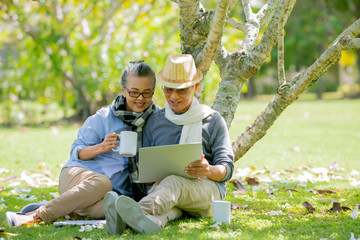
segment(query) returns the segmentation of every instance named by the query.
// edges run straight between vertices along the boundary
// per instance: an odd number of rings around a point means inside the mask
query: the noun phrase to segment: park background
[[[83,120],[100,108],[109,104],[120,91],[119,81],[123,68],[132,60],[145,60],[156,72],[163,68],[168,54],[180,52],[179,21],[177,5],[169,1],[138,0],[134,1],[103,1],[19,1],[0,3],[0,146],[1,213],[0,224],[6,231],[18,233],[17,239],[42,238],[46,235],[57,239],[84,234],[75,229],[65,230],[57,236],[55,227],[7,229],[4,215],[5,211],[16,211],[29,202],[30,196],[37,196],[32,201],[48,200],[52,199],[51,193],[57,191],[56,182],[62,165],[68,160],[70,147]],[[192,220],[173,224],[157,237],[167,238],[180,234],[186,239],[229,239],[241,236],[245,239],[261,238],[278,239],[321,239],[349,239],[351,231],[360,238],[358,219],[350,218],[349,213],[327,214],[333,199],[339,201],[353,209],[359,201],[360,141],[360,50],[348,50],[342,52],[341,60],[336,64],[283,113],[267,134],[243,157],[236,162],[235,179],[257,176],[262,182],[262,190],[253,190],[240,195],[230,192],[227,199],[240,205],[241,210],[233,214],[233,224],[229,227],[213,228],[210,219]],[[288,78],[294,77],[310,65],[346,27],[359,18],[360,4],[357,0],[310,1],[305,0],[297,3],[285,27],[285,67]],[[275,49],[257,74],[244,85],[239,105],[230,130],[231,137],[234,141],[265,107],[277,90],[277,53]],[[278,173],[285,170],[296,175],[282,175],[282,180],[293,179],[286,187],[297,188],[299,182],[307,182],[307,188],[293,193],[295,199],[289,197],[288,191],[274,193],[278,197],[272,198],[265,180],[270,173]],[[220,80],[218,69],[213,64],[204,80],[203,103],[212,106]],[[333,189],[336,193],[316,201],[315,206],[320,209],[315,216],[308,215],[301,203],[315,196],[310,196],[309,189]],[[242,44],[238,33],[225,24],[223,40],[230,51]],[[161,107],[166,103],[160,87],[156,87],[154,102]],[[80,237],[113,238],[98,229]],[[335,183],[329,172],[336,165],[342,180]],[[32,190],[25,199],[19,197],[18,187],[26,187]],[[235,7],[231,14],[239,22],[243,21],[243,13]],[[324,177],[318,168],[325,168],[330,181],[319,180],[319,176]],[[264,1],[250,1],[255,11],[263,5]],[[205,7],[214,8],[217,1],[202,1]],[[144,238],[129,231],[124,237],[130,239],[135,237]],[[273,217],[280,208],[282,212],[279,220]],[[250,190],[253,186],[243,182]],[[206,229],[207,234],[200,233],[202,229]],[[304,170],[312,174],[312,179]],[[291,207],[283,207],[287,202]]]

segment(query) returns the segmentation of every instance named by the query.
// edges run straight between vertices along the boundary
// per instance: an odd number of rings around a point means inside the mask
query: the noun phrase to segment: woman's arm
[[[117,140],[119,139],[116,133],[114,131],[113,133],[107,134],[105,137],[104,141],[98,144],[91,146],[84,147],[78,154],[78,158],[81,160],[89,160],[97,156],[102,153],[104,153],[111,150],[112,149],[117,147]]]

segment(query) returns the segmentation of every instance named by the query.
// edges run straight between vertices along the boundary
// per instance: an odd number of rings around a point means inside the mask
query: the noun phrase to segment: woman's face
[[[126,109],[127,111],[138,112],[136,113],[141,112],[148,108],[150,106],[152,98],[152,94],[149,94],[154,91],[153,80],[152,76],[144,76],[140,77],[130,73],[127,77],[127,83],[125,87],[121,86],[122,91],[123,95],[126,99]],[[142,94],[141,94],[137,97],[133,97],[137,93],[144,93]],[[143,95],[147,96],[146,93],[151,96],[149,97],[144,97]]]

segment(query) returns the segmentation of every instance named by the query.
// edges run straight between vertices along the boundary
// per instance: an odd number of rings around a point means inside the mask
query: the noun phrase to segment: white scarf
[[[214,110],[207,106],[199,103],[197,99],[194,97],[192,102],[189,108],[185,113],[181,114],[175,114],[168,103],[166,101],[165,112],[165,117],[171,122],[177,125],[183,125],[183,127],[179,143],[182,144],[187,143],[202,142],[202,120],[210,115]]]

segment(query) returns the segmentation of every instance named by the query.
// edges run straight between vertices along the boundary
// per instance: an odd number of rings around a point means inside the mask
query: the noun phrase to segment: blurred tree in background
[[[122,71],[129,61],[143,59],[157,71],[161,69],[168,54],[180,51],[179,6],[171,1],[139,0],[114,1],[110,0],[70,0],[35,1],[23,0],[5,0],[0,3],[0,98],[2,110],[0,114],[0,123],[9,123],[25,118],[33,120],[27,122],[36,123],[38,119],[33,108],[42,106],[41,111],[46,112],[52,111],[51,104],[56,103],[61,107],[63,116],[68,117],[74,115],[79,118],[84,119],[100,107],[109,104],[120,91],[119,80]],[[317,1],[303,0],[296,4],[285,28],[285,67],[287,74],[293,76],[311,64],[343,30],[359,17],[360,2],[355,0],[321,0]],[[359,50],[345,50],[338,68],[333,68],[309,90],[318,93],[319,99],[324,91],[342,91],[346,97],[356,96],[360,90],[359,69],[360,63]],[[257,74],[244,84],[242,91],[248,96],[275,93],[279,85],[276,67],[277,50],[274,50]],[[214,101],[221,80],[217,66],[213,62],[204,80],[204,88],[203,101],[209,105]],[[222,42],[231,53],[243,44],[244,33],[235,30],[227,23],[224,28]],[[239,2],[231,1],[231,5],[237,5],[229,10],[228,15],[243,24],[245,16]],[[266,1],[255,0],[250,3],[255,13],[259,11]],[[215,9],[217,0],[202,1],[205,8]],[[155,94],[155,102],[161,106],[164,101],[158,87]]]
[[[315,1],[307,0],[303,0],[295,5],[291,15],[285,27],[285,69],[289,70],[289,74],[295,74],[307,67],[319,56],[343,30],[344,26],[348,26],[360,17],[360,1],[352,0],[321,0]],[[341,60],[337,67],[332,68],[323,76],[310,88],[310,92],[316,92],[320,100],[323,92],[328,92],[341,91],[345,97],[355,97],[360,95],[360,76],[358,72],[360,68],[359,50],[345,50]],[[268,64],[265,64],[256,78],[255,83],[257,89],[252,91],[259,93],[275,93],[277,88],[277,82],[276,61],[272,61]],[[271,59],[277,59],[277,52],[275,49],[271,55]],[[346,73],[341,74],[341,70],[346,72],[348,70],[352,72],[352,76],[346,76]]]
[[[176,16],[176,9],[167,1],[138,0],[134,1],[113,1],[109,0],[95,1],[55,1],[36,1],[21,0],[0,2],[0,53],[1,59],[0,76],[1,80],[0,89],[0,99],[6,103],[9,112],[11,105],[22,100],[34,101],[45,105],[56,101],[63,109],[66,117],[68,109],[75,109],[76,115],[84,119],[100,107],[110,103],[120,90],[119,81],[122,71],[129,61],[143,59],[157,70],[157,66],[163,65],[164,57],[179,48],[178,23]]]

